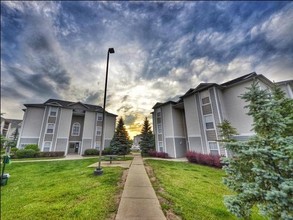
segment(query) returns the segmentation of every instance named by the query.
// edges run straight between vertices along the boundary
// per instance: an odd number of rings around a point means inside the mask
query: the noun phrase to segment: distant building
[[[139,135],[134,136],[133,140],[133,144],[132,148],[140,148],[139,143],[141,141],[142,135],[141,134]]]
[[[252,127],[252,118],[246,114],[247,110],[244,106],[248,105],[239,96],[247,91],[246,88],[250,86],[253,81],[257,80],[262,89],[271,89],[275,84],[262,75],[251,73],[222,84],[212,83],[200,83],[196,88],[188,90],[177,102],[170,101],[163,103],[156,103],[154,107],[153,118],[153,123],[156,147],[157,151],[167,152],[170,156],[176,158],[185,156],[186,151],[193,151],[205,154],[224,155],[229,157],[229,152],[216,140],[220,139],[217,125],[225,119],[231,122],[232,126],[236,128],[239,134],[235,138],[239,140],[244,140],[255,134],[251,131]],[[293,98],[292,94],[293,80],[275,83],[285,91],[288,97]]]
[[[18,139],[20,130],[21,129],[22,121],[23,120],[11,119],[6,119],[2,117],[1,118],[1,131],[0,129],[1,135],[2,135],[6,138],[10,140],[14,140],[16,141]]]
[[[105,148],[109,146],[115,130],[116,120],[117,115],[106,112],[105,135],[104,140],[101,139],[103,116],[103,109],[99,106],[86,104],[79,102],[72,102],[53,99],[50,99],[42,104],[25,104],[23,124],[17,146],[20,150],[29,144],[37,144],[41,151],[64,151],[65,155],[70,154],[77,154],[82,155],[86,149],[98,149],[103,141]]]

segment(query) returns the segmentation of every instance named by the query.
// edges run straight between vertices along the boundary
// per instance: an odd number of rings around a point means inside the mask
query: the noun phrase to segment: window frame
[[[100,136],[98,137],[102,136],[102,126],[96,126],[96,136]],[[97,133],[100,132],[99,134]]]
[[[46,134],[54,134],[55,128],[55,123],[47,123],[46,132]],[[52,132],[53,133],[48,133],[48,129],[49,125],[53,125]]]
[[[158,149],[160,152],[164,152],[164,150],[163,141],[158,141]]]
[[[74,122],[72,126],[71,132],[71,136],[80,136],[80,134],[81,126],[79,122]],[[75,132],[74,127],[75,129],[75,125],[78,125],[78,134],[74,133]]]
[[[219,146],[218,148],[218,143],[215,141],[208,141],[208,144],[210,155],[211,153],[211,151],[217,151],[217,154],[211,154],[213,155],[220,155]],[[211,144],[215,145],[214,146],[213,150],[211,147]]]
[[[58,107],[52,107],[51,105],[49,113],[49,117],[57,117],[58,111]],[[50,113],[55,113],[55,115],[53,115]],[[54,111],[55,110],[57,111]]]
[[[44,141],[43,146],[43,151],[46,152],[50,152],[52,145],[52,141]],[[46,143],[50,143],[50,144],[48,151],[47,151],[44,149],[49,147],[46,147]]]
[[[215,130],[215,126],[213,114],[209,114],[207,115],[202,116],[204,117],[204,119],[205,129],[208,130]],[[207,123],[212,123],[213,127],[212,128],[208,128],[207,125]],[[207,118],[210,117],[211,119],[212,120],[207,122],[206,118]]]
[[[202,105],[206,105],[211,104],[211,101],[209,96],[203,98],[201,98],[201,101]],[[203,102],[204,99],[207,99],[208,97],[208,102],[206,103]]]
[[[162,134],[162,124],[160,122],[158,125],[157,123],[157,128],[158,134]]]
[[[101,113],[97,113],[97,121],[103,121],[103,114]]]

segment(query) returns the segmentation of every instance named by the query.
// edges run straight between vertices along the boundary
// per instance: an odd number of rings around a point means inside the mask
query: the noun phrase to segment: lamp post
[[[101,162],[102,150],[104,147],[104,139],[105,121],[106,109],[105,111],[106,105],[107,88],[108,74],[109,58],[109,54],[111,53],[115,53],[114,48],[109,48],[108,50],[107,57],[106,74],[105,84],[104,95],[103,112],[103,120],[101,136],[101,141],[99,153],[99,162],[98,166],[94,172],[95,175],[102,175],[103,173],[103,171],[101,167]]]

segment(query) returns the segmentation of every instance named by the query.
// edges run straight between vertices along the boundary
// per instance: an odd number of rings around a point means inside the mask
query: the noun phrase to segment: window
[[[71,136],[79,136],[80,134],[80,124],[81,123],[75,122],[72,127],[72,131]]]
[[[218,146],[216,142],[208,142],[210,151],[211,156],[212,155],[219,155]]]
[[[103,119],[103,114],[102,113],[98,113],[97,116],[97,121],[102,121]]]
[[[162,110],[158,109],[156,114],[158,119],[159,118],[161,117],[161,111]]]
[[[49,134],[53,134],[55,125],[54,123],[48,123],[46,133]]]
[[[209,116],[204,116],[204,118],[206,129],[214,129],[214,126],[213,119],[212,115],[207,115]]]
[[[209,104],[210,102],[210,101],[209,97],[204,97],[206,98],[202,98],[202,104],[204,105],[205,104]]]
[[[158,142],[159,151],[161,152],[165,151],[163,149],[163,142],[161,141]]]
[[[50,111],[49,115],[52,117],[56,117],[57,115],[58,108],[56,107],[50,107]]]
[[[162,128],[161,124],[159,124],[157,125],[158,129],[158,134],[161,134],[162,132]]]
[[[102,132],[102,127],[101,126],[97,126],[96,129],[96,134],[97,136],[101,136]]]
[[[49,152],[51,147],[51,143],[53,142],[47,141],[45,143],[44,141],[43,151],[45,152]]]
[[[101,145],[100,141],[97,141],[95,147],[95,149],[99,150],[100,148],[100,143]]]

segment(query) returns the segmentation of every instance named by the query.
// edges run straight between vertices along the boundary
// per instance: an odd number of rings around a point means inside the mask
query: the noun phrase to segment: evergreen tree
[[[280,114],[285,118],[285,116],[288,120],[287,121],[287,125],[283,133],[283,137],[289,136],[293,136],[293,110],[292,112],[293,107],[293,103],[292,99],[286,97],[284,92],[281,89],[281,88],[276,85],[275,85],[272,92],[274,99],[279,102],[280,108],[278,109]]]
[[[155,147],[154,136],[151,130],[151,127],[147,118],[146,116],[145,118],[143,127],[141,131],[141,139],[140,143],[139,143],[142,155],[147,155],[150,150],[155,150]]]
[[[226,158],[225,161],[229,165],[224,167],[227,177],[223,179],[225,184],[236,193],[236,195],[226,196],[224,202],[230,212],[241,218],[249,218],[253,206],[257,205],[261,214],[272,219],[293,219],[293,215],[292,211],[293,203],[292,195],[293,191],[293,136],[284,136],[284,133],[291,122],[293,108],[289,109],[286,116],[282,116],[283,107],[281,104],[283,99],[279,99],[276,95],[271,96],[267,90],[261,90],[255,81],[247,92],[240,97],[250,104],[245,107],[249,109],[248,113],[253,119],[253,129],[256,133],[252,138],[245,142],[228,142],[225,147],[234,152],[234,158]]]
[[[235,135],[237,135],[238,134],[236,130],[231,124],[228,120],[224,119],[222,123],[221,123],[217,126],[219,129],[220,135],[222,139],[218,141],[223,142],[229,142],[236,141],[232,138],[234,134]]]
[[[113,138],[110,143],[110,148],[113,154],[121,155],[125,155],[129,153],[130,151],[131,144],[128,133],[124,125],[124,121],[123,121],[122,117],[121,117],[118,122]]]

